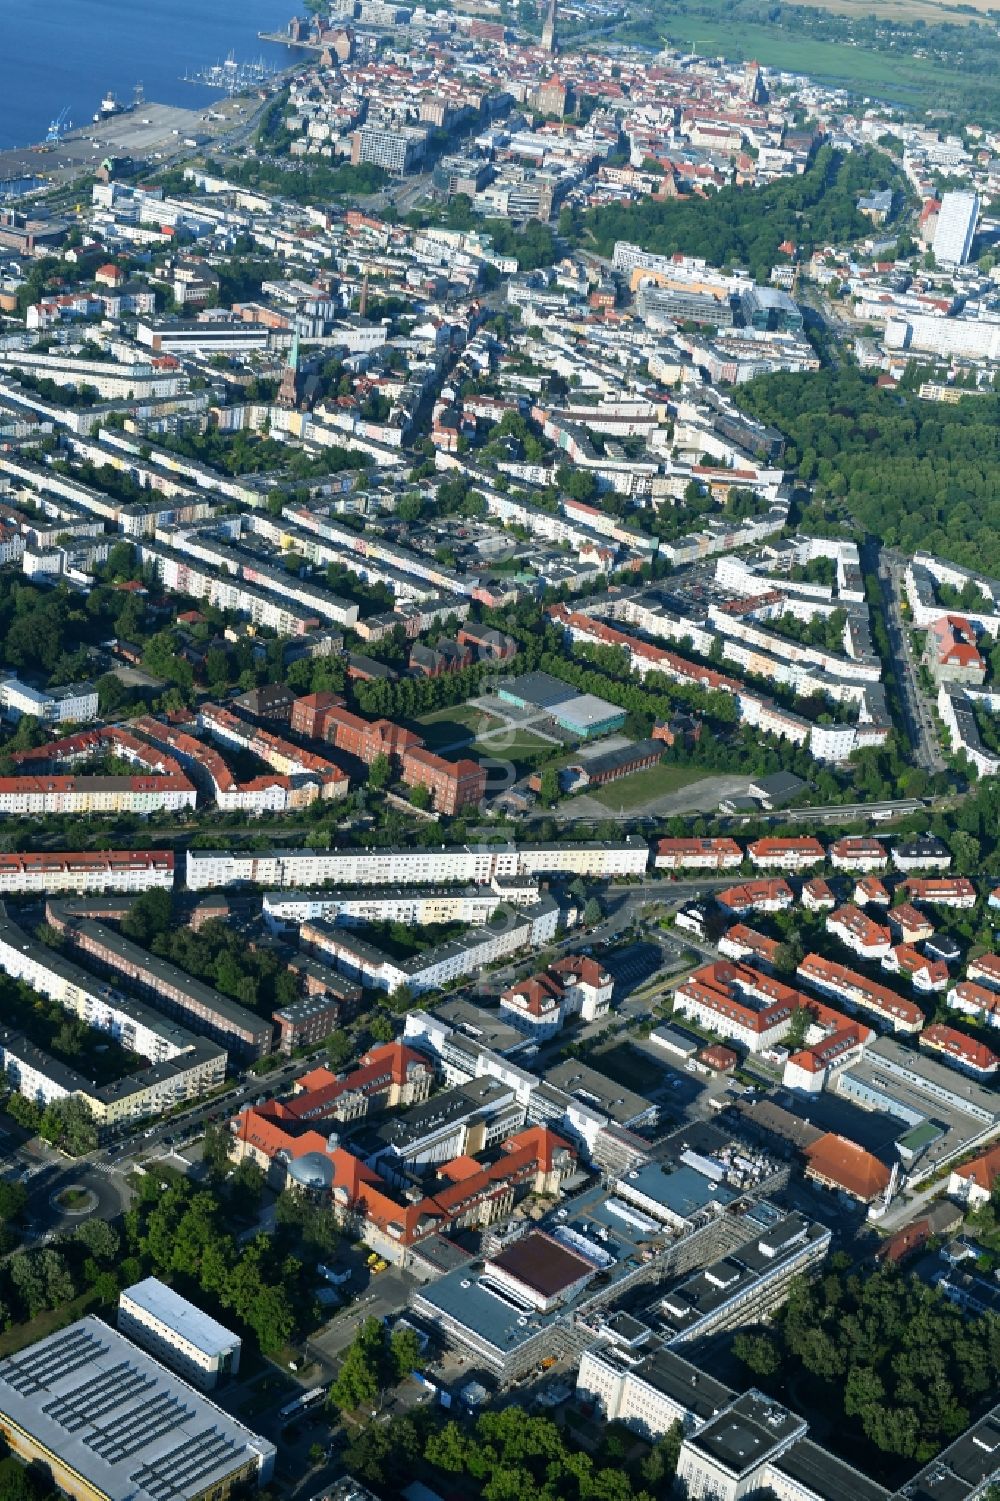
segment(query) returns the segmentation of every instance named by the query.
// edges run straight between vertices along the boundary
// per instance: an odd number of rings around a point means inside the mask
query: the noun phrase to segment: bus
[[[279,1410],[279,1418],[283,1424],[323,1400],[326,1395],[326,1389],[322,1387],[315,1387],[289,1402]]]

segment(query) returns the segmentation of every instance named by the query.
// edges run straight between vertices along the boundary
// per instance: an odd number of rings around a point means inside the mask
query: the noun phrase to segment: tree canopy
[[[782,178],[761,188],[728,186],[708,198],[666,199],[643,198],[637,203],[612,204],[591,209],[573,224],[560,222],[581,243],[595,242],[601,254],[610,255],[617,240],[627,240],[659,255],[682,254],[704,258],[713,266],[744,266],[760,281],[766,282],[774,265],[783,261],[779,246],[790,239],[804,254],[825,243],[841,243],[862,237],[871,228],[856,208],[858,196],[878,188],[903,186],[897,169],[887,156],[875,151],[842,154],[825,145],[803,176]]]
[[[936,1290],[892,1267],[884,1267],[865,1276],[834,1268],[814,1282],[798,1280],[771,1331],[745,1331],[734,1340],[734,1351],[762,1383],[795,1381],[802,1399],[843,1417],[848,1428],[858,1430],[878,1451],[924,1462],[967,1428],[972,1411],[992,1392],[1000,1349],[1000,1318],[990,1315],[971,1319]]]
[[[737,401],[755,416],[778,425],[790,441],[785,461],[798,467],[800,479],[814,487],[815,505],[807,509],[802,520],[810,529],[829,527],[829,507],[846,509],[858,523],[884,543],[911,552],[922,549],[985,573],[1000,571],[1000,396],[979,396],[953,405],[921,400],[905,381],[896,391],[877,388],[871,378],[847,366],[807,374],[766,376],[738,389]]]

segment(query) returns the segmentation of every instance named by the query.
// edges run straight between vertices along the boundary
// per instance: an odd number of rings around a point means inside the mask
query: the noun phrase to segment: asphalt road
[[[938,745],[932,711],[920,686],[909,634],[901,612],[901,602],[904,567],[883,552],[879,560],[879,578],[886,605],[888,633],[902,695],[907,725],[917,762],[928,772],[944,771],[946,767]]]

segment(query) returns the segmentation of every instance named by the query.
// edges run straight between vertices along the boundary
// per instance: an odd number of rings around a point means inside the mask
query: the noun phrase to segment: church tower
[[[297,405],[298,400],[299,352],[299,337],[297,329],[293,336],[276,403],[283,408],[294,409]]]

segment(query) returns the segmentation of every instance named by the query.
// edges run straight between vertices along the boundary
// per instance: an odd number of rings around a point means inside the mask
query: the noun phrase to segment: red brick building
[[[478,763],[468,759],[451,762],[423,748],[417,747],[407,751],[402,757],[402,779],[409,786],[425,786],[431,792],[435,810],[449,815],[468,805],[477,803],[484,796],[486,787],[486,772]]]
[[[357,757],[369,765],[379,756],[384,755],[392,759],[401,759],[407,751],[422,746],[423,742],[420,736],[399,726],[387,719],[369,721],[340,706],[336,706],[327,710],[324,720],[323,738],[340,750]]]

